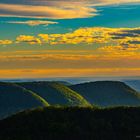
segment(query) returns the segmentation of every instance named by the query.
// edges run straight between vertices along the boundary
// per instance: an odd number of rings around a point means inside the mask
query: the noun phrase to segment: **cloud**
[[[109,34],[114,35],[115,39],[122,39],[126,37],[139,37],[140,35],[140,28],[119,28],[121,29],[120,32],[114,32]]]
[[[0,45],[9,45],[13,43],[13,41],[11,40],[0,40]]]
[[[12,16],[27,17],[44,18],[61,19],[81,18],[95,16],[97,15],[97,10],[93,8],[91,8],[87,5],[70,5],[62,6],[58,8],[57,6],[51,6],[43,5],[45,6],[39,5],[28,5],[10,4],[4,4],[0,3],[0,16]]]
[[[92,27],[90,28],[82,28],[78,29],[73,32],[62,34],[41,34],[37,35],[41,38],[43,44],[44,43],[47,43],[52,45],[65,44],[112,44],[124,46],[124,49],[127,49],[133,46],[138,47],[140,44],[140,31],[139,33],[140,28],[110,28],[96,27]]]
[[[105,6],[113,4],[117,4],[132,3],[140,2],[140,0],[116,0],[118,1],[110,0],[85,0],[87,1],[81,0],[69,0],[71,1],[65,0],[58,0],[60,1],[55,0],[49,1],[51,0],[29,0],[31,1],[26,0],[22,1],[14,0],[13,1],[7,0],[1,0],[0,7],[0,16],[9,16],[24,17],[41,18],[60,19],[66,19],[79,18],[83,18],[90,17],[98,15],[98,11],[96,9],[97,6]]]
[[[55,77],[53,78],[72,77],[83,77],[83,76],[87,77],[108,76],[132,76],[133,73],[133,76],[138,76],[139,74],[140,68],[108,68],[100,69],[96,68],[98,69],[15,69],[11,70],[7,69],[0,70],[0,78],[50,78]]]
[[[38,50],[24,50],[16,51],[18,52],[12,51],[0,52],[0,65],[2,66],[0,69],[0,73],[4,72],[5,73],[0,75],[3,77],[38,77],[45,77],[68,76],[98,76],[109,75],[118,76],[122,75],[124,76],[135,75],[139,75],[140,65],[140,52],[138,51],[128,49],[124,51],[122,46],[105,46],[92,50],[57,50],[49,50],[43,49],[42,51]]]
[[[94,28],[82,28],[78,29],[73,32],[62,34],[39,34],[38,36],[42,39],[44,43],[48,43],[52,45],[63,44],[78,44],[82,43],[87,44],[99,43],[103,44],[104,43],[108,43],[110,38],[111,38],[108,33],[108,32],[113,29],[106,28],[102,28],[98,27],[100,28],[92,27]]]
[[[38,52],[31,51],[27,51],[13,52],[15,53],[10,52],[4,53],[6,54],[0,53],[0,65],[2,65],[1,69],[11,68],[12,69],[16,68],[21,69],[31,68],[38,69],[54,69],[58,68],[62,69],[69,68],[77,69],[96,68],[130,68],[139,67],[140,65],[140,52],[130,50],[124,51],[123,51],[121,46],[105,46],[107,47],[102,47],[95,50],[78,51],[78,52],[74,50],[65,50],[61,51],[59,50],[46,51],[42,50],[42,52],[38,51]]]
[[[25,35],[21,35],[16,38],[16,43],[28,43],[32,45],[33,44],[41,44],[41,43],[40,39],[33,36]]]
[[[116,0],[118,1],[112,0],[85,0],[87,1],[83,0],[58,0],[60,1],[55,0],[51,1],[47,0],[31,0],[31,2],[35,4],[40,4],[38,3],[42,4],[51,5],[57,5],[55,4],[60,5],[67,5],[65,4],[69,5],[68,4],[73,2],[78,3],[78,2],[81,3],[86,3],[84,4],[90,3],[94,6],[100,6],[114,4],[130,3],[133,3],[140,2],[140,0]]]
[[[110,5],[115,4],[113,5],[118,4],[116,5],[121,4],[134,3],[140,2],[140,0],[116,0],[118,1],[112,0],[89,0],[91,3],[92,1],[94,6],[99,6]]]
[[[120,28],[122,29],[117,32],[108,33],[113,37],[110,37],[121,45],[124,46],[124,49],[139,49],[140,47],[140,28]]]
[[[26,21],[10,21],[6,23],[15,24],[23,24],[27,25],[32,26],[44,25],[47,26],[53,24],[58,24],[58,22],[49,21],[37,20],[30,20]]]
[[[85,28],[79,28],[72,32],[53,34],[39,34],[34,36],[28,35],[20,35],[15,38],[16,39],[12,41],[8,40],[2,40],[0,44],[0,45],[7,44],[26,43],[32,45],[47,45],[47,44],[52,46],[53,45],[77,45],[81,44],[85,45],[85,47],[89,44],[94,46],[96,44],[97,46],[97,44],[101,46],[121,46],[122,48],[122,50],[139,50],[140,48],[140,28],[114,28],[96,27],[90,27]]]

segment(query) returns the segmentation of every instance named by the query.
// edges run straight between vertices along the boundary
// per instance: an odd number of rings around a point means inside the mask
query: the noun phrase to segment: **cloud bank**
[[[22,34],[18,36],[13,40],[6,39],[4,40],[0,40],[0,45],[20,44],[39,45],[44,46],[48,44],[49,45],[75,45],[82,44],[85,46],[89,44],[92,44],[93,46],[96,44],[100,44],[100,46],[121,46],[124,51],[129,49],[130,50],[139,50],[140,48],[140,28],[113,28],[97,27],[93,27],[87,28],[89,27],[85,28],[80,28],[72,32],[70,32],[62,34],[43,34],[41,33],[37,35],[26,35]],[[36,23],[29,23],[29,24],[33,25],[44,24],[42,22]],[[50,22],[50,24],[57,24],[54,22]],[[22,23],[16,23],[19,24],[24,24]],[[47,24],[48,22],[49,21],[45,22]],[[25,22],[26,23],[28,23],[28,22],[29,21]]]
[[[96,10],[96,6],[103,6],[112,4],[116,4],[131,3],[140,2],[140,0],[116,0],[118,1],[110,0],[85,0],[87,1],[79,0],[70,0],[72,1],[64,0],[59,0],[61,1],[55,0],[52,1],[48,0],[33,0],[27,1],[29,0],[22,1],[20,2],[16,0],[10,1],[9,0],[7,1],[2,0],[0,4],[0,16],[9,16],[24,17],[41,18],[60,19],[82,18],[91,17],[98,15],[98,11]]]
[[[59,8],[55,6],[42,6],[36,5],[38,6],[32,5],[26,5],[8,4],[0,4],[0,16],[9,16],[26,17],[43,18],[59,19],[63,19],[80,18],[89,17],[97,15],[97,13],[96,15],[97,10],[93,8],[91,8],[87,5],[78,5],[78,6],[71,4],[73,5],[63,6],[59,7]]]
[[[130,49],[132,50],[136,50],[140,49],[140,28],[112,28],[96,27],[92,27],[90,28],[80,28],[72,32],[61,34],[39,34],[35,36],[27,35],[20,35],[16,37],[14,41],[9,42],[9,44],[18,44],[26,43],[32,45],[42,45],[44,46],[45,44],[52,45],[75,45],[82,44],[86,46],[88,44],[93,44],[93,46],[96,44],[100,44],[100,46],[106,46],[110,44],[110,46],[122,46],[122,50],[126,50]],[[8,44],[7,42],[3,40],[3,43],[0,44]]]

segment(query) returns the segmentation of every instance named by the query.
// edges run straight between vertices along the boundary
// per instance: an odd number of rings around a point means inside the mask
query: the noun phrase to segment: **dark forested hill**
[[[80,84],[70,86],[70,88],[81,94],[84,98],[88,100],[90,103],[95,104],[102,106],[109,106],[122,105],[126,105],[135,106],[140,105],[140,94],[130,87],[124,83],[123,82],[113,81],[98,81],[96,82],[92,82]]]
[[[26,82],[24,83],[17,83],[21,86],[29,90],[31,90],[36,93],[43,98],[49,102],[49,104],[54,105],[60,105],[77,106],[89,106],[90,104],[87,100],[83,98],[80,94],[74,91],[68,87],[61,83],[57,82]]]
[[[66,108],[60,107],[62,108],[56,108],[49,107],[45,108],[30,111],[26,111],[13,116],[4,120],[0,121],[0,139],[3,140],[135,140],[140,134],[140,107],[123,107],[103,109],[85,108],[80,108],[76,107],[72,108],[70,107]]]
[[[49,104],[42,98],[35,93],[19,86],[15,84],[9,83],[0,83],[0,118],[4,117],[16,112],[27,109],[31,108],[35,108],[39,106],[48,106]]]

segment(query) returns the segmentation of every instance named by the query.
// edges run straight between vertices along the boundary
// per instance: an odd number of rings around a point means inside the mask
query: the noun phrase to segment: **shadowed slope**
[[[39,106],[48,106],[49,104],[45,100],[40,97],[35,93],[26,89],[15,84],[9,83],[0,83],[0,118],[10,115],[19,111],[31,108],[35,108]]]
[[[130,105],[135,106],[140,105],[140,97],[139,93],[138,93],[130,87],[122,82],[114,81],[98,81],[96,82],[92,82],[80,84],[70,86],[70,88],[78,92],[86,99],[91,103],[96,104],[102,106],[106,106],[123,105]]]

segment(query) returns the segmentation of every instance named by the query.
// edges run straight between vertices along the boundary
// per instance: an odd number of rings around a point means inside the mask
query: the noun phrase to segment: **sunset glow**
[[[6,0],[2,0],[0,3],[0,78],[36,78],[59,77],[73,77],[112,76],[140,76],[140,17],[139,19],[140,9],[139,0],[120,0],[116,2],[112,0],[90,0],[84,1],[74,0],[70,1],[66,0],[56,1],[42,0],[44,1],[36,0],[25,0],[21,1],[13,0],[14,1]]]

